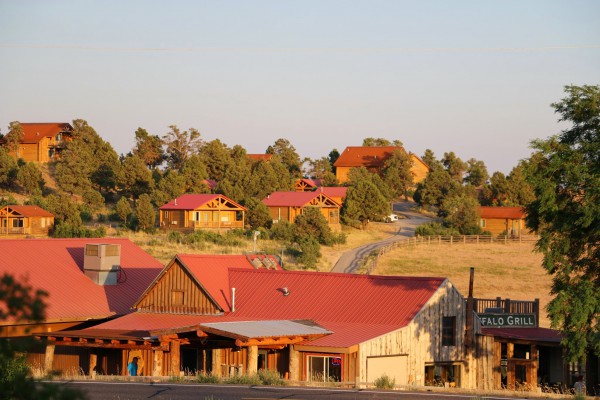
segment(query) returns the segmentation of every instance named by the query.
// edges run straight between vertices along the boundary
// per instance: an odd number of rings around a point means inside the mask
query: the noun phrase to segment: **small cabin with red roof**
[[[19,146],[18,152],[18,156],[28,162],[48,162],[60,157],[65,144],[72,139],[72,126],[68,123],[61,122],[59,123],[20,123],[23,130],[23,137]],[[10,154],[16,157],[17,153],[11,150]]]
[[[160,229],[165,230],[175,230],[187,232],[192,232],[198,229],[208,229],[217,230],[238,228],[243,230],[245,219],[245,213],[247,209],[234,201],[220,194],[185,194],[175,199],[170,201],[159,208],[159,219]]]
[[[334,164],[336,171],[336,178],[341,183],[348,181],[348,174],[352,168],[356,168],[363,167],[372,172],[376,173],[380,173],[386,161],[396,149],[405,152],[404,148],[400,146],[348,146],[340,155]],[[409,153],[412,160],[412,164],[411,171],[413,175],[413,182],[415,185],[425,179],[430,169],[423,161],[422,159],[413,153]]]
[[[340,229],[340,204],[319,190],[312,192],[274,192],[261,201],[268,207],[273,222],[285,221],[293,223],[298,215],[301,215],[306,207],[318,207],[332,229]]]
[[[483,206],[478,208],[479,214],[479,224],[483,231],[488,231],[494,235],[507,235],[513,237],[518,237],[533,234],[525,225],[525,219],[526,215],[525,210],[521,207],[497,207]]]
[[[39,236],[47,236],[54,223],[54,215],[51,213],[35,205],[8,205],[0,208],[0,235],[5,236],[20,236],[24,235]]]

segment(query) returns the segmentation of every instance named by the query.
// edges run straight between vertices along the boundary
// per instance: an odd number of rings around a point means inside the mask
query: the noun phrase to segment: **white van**
[[[397,215],[395,214],[390,214],[384,218],[384,221],[387,223],[397,222],[399,219]]]

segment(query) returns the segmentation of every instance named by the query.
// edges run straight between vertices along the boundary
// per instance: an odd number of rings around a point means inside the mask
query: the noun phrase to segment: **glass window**
[[[442,346],[455,346],[456,338],[456,317],[453,316],[449,317],[442,317]]]
[[[17,219],[13,219],[12,221],[12,225],[14,229],[15,228],[23,227],[23,219],[21,218]]]
[[[341,378],[342,358],[339,356],[312,356],[308,356],[308,377],[310,381],[329,382],[341,382]]]

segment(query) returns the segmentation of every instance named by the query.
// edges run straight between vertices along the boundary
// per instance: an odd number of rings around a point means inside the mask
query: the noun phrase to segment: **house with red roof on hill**
[[[121,365],[111,369],[123,371],[125,363],[133,357],[139,357],[144,375],[177,376],[184,370],[209,372],[218,376],[255,373],[259,369],[275,370],[293,381],[323,382],[334,381],[363,385],[387,374],[400,385],[425,385],[425,367],[434,366],[451,372],[459,387],[471,387],[475,376],[463,367],[465,312],[464,298],[446,278],[376,276],[281,270],[275,258],[260,255],[244,256],[177,255],[154,280],[134,305],[134,313],[85,329],[44,334],[54,345],[79,346],[94,342],[101,349],[113,352],[112,359],[121,361]]]
[[[372,172],[380,173],[387,159],[397,150],[406,152],[404,148],[400,146],[348,146],[340,155],[334,164],[336,171],[336,178],[341,183],[348,181],[348,174],[352,168],[356,168],[363,167]],[[408,153],[412,161],[411,171],[413,175],[413,183],[416,184],[425,179],[430,169],[421,158],[412,153]]]
[[[253,161],[257,162],[262,161],[267,162],[271,160],[273,156],[273,154],[249,154],[251,153],[247,154],[247,157]]]
[[[127,314],[139,297],[162,270],[163,265],[129,240],[108,238],[96,239],[78,239],[10,239],[0,240],[0,275],[9,274],[16,280],[33,288],[45,291],[48,295],[45,301],[47,305],[45,320],[40,323],[10,320],[0,321],[0,337],[17,337],[84,327]],[[29,354],[29,361],[34,365],[45,365],[45,360],[58,369],[72,367],[78,368],[79,363],[72,364],[73,357],[89,357],[89,350],[69,349],[51,347],[46,353],[33,350]]]
[[[174,230],[186,232],[192,232],[198,229],[206,229],[217,230],[232,229],[236,228],[243,229],[244,225],[246,208],[225,196],[220,194],[185,194],[170,201],[159,208],[159,224],[161,230]]]
[[[54,215],[38,206],[32,205],[8,205],[0,208],[0,235],[5,236],[47,236],[54,223]]]
[[[306,207],[318,207],[332,229],[341,229],[340,222],[340,212],[341,204],[331,198],[320,190],[312,192],[297,192],[293,191],[285,192],[274,192],[261,201],[268,207],[273,222],[285,221],[293,223],[298,215],[302,214]]]
[[[8,153],[16,157],[18,152],[18,157],[23,159],[27,162],[48,162],[60,157],[66,143],[72,139],[72,126],[68,123],[61,122],[57,123],[20,123],[23,130],[23,137],[19,145],[19,149]]]
[[[521,207],[498,207],[482,206],[478,208],[479,218],[479,225],[484,231],[488,231],[494,235],[507,235],[513,237],[519,237],[525,235],[529,235],[534,234],[525,225],[525,221],[526,215],[525,210]]]

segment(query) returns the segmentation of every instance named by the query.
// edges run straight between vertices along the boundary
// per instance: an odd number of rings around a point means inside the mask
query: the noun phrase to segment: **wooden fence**
[[[532,235],[511,237],[506,235],[497,236],[489,235],[436,235],[434,236],[417,236],[398,240],[381,246],[363,258],[360,263],[367,268],[367,274],[371,274],[376,267],[378,258],[383,255],[398,248],[403,248],[415,246],[430,245],[447,245],[451,246],[457,244],[504,244],[527,243],[533,243],[537,241],[539,237]]]

